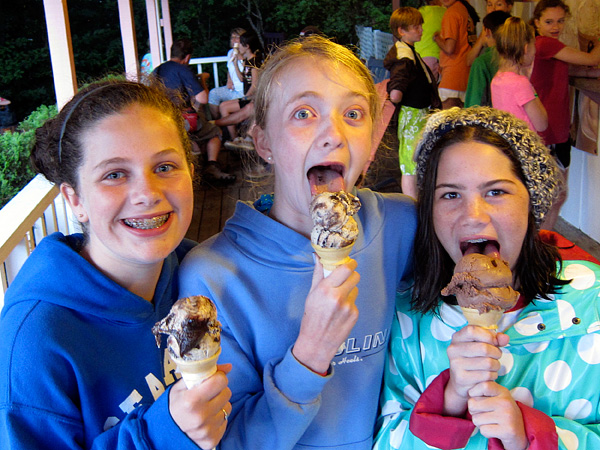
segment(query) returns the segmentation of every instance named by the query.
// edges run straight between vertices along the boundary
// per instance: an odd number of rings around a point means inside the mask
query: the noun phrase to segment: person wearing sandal
[[[171,59],[160,65],[153,71],[153,75],[159,79],[172,93],[172,100],[181,107],[187,122],[186,127],[188,133],[194,144],[195,154],[201,153],[199,145],[206,145],[206,156],[207,160],[202,175],[204,181],[211,182],[231,183],[235,181],[236,176],[225,172],[221,169],[217,159],[221,146],[221,132],[219,127],[207,121],[204,112],[204,108],[208,101],[208,90],[202,77],[204,88],[189,68],[189,63],[193,49],[191,40],[187,39],[175,40],[171,47]]]

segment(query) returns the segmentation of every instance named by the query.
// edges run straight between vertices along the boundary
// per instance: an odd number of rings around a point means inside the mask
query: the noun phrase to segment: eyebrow
[[[516,185],[515,181],[508,179],[494,179],[477,186],[480,188],[488,188],[499,183],[507,183],[511,184]],[[447,188],[460,189],[465,187],[459,184],[451,183],[442,183],[440,184],[436,184],[435,189]]]
[[[99,169],[103,169],[108,166],[113,165],[117,165],[128,162],[130,160],[127,158],[120,157],[110,158],[111,159],[104,160],[99,163],[93,168],[94,170]],[[180,152],[174,148],[168,148],[163,150],[162,150],[153,155],[153,157],[163,157],[174,153],[176,154]]]
[[[286,105],[288,105],[298,100],[306,98],[311,98],[322,99],[325,97],[318,92],[314,91],[304,91],[290,98]],[[350,91],[343,97],[349,99],[352,98],[359,98],[363,99],[368,102],[368,97],[364,94],[358,91]]]

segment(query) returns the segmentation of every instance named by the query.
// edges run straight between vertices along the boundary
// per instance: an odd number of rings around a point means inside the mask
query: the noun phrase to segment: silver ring
[[[222,412],[224,413],[224,419],[227,423],[229,415],[224,408],[223,410],[222,408]]]

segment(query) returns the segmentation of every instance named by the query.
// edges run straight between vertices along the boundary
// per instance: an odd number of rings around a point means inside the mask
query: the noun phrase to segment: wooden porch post
[[[392,0],[392,11],[394,11],[400,7],[400,0]]]
[[[123,46],[126,78],[133,81],[139,80],[140,76],[140,66],[138,62],[138,56],[134,20],[131,0],[118,0],[119,15],[121,34]]]
[[[60,110],[74,94],[77,90],[77,80],[75,70],[71,37],[67,6],[66,0],[44,0],[44,4],[51,60],[57,105]]]

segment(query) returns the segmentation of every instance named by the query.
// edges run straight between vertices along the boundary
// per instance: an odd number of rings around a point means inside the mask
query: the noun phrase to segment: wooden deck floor
[[[201,242],[222,230],[226,220],[233,215],[237,201],[255,201],[262,193],[270,193],[273,189],[270,177],[253,179],[248,177],[246,167],[252,167],[253,160],[250,155],[238,151],[224,150],[219,154],[219,161],[228,172],[234,174],[238,177],[234,183],[226,186],[212,185],[205,183],[197,183],[194,194],[194,211],[191,225],[186,235],[189,239]]]

